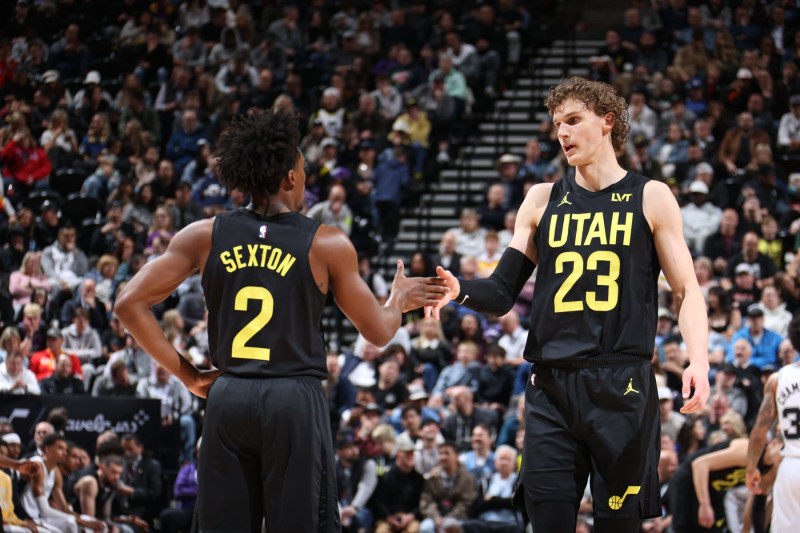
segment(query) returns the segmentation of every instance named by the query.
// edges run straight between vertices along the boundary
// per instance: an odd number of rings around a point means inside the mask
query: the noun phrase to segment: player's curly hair
[[[253,109],[234,118],[225,133],[219,138],[214,155],[218,160],[218,172],[220,182],[230,189],[238,189],[249,194],[253,193],[271,195],[277,193],[282,179],[296,164],[300,154],[298,147],[300,136],[298,125],[298,119],[294,113],[269,109],[263,111]]]
[[[545,100],[545,104],[551,116],[555,113],[556,109],[568,99],[572,99],[585,104],[587,108],[599,116],[603,116],[608,113],[614,113],[614,125],[611,132],[611,139],[616,155],[622,155],[630,129],[628,121],[628,108],[626,100],[619,96],[609,84],[588,80],[578,77],[571,77],[560,84],[550,88],[549,93]]]

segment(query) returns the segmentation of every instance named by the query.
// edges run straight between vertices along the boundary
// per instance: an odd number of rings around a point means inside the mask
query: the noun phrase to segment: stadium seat
[[[84,181],[88,177],[88,173],[72,168],[58,169],[50,178],[50,187],[64,198],[68,198],[72,194],[80,191]]]

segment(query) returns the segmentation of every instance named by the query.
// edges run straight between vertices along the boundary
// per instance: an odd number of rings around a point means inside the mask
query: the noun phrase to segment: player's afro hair
[[[237,188],[246,193],[251,193],[271,195],[277,193],[282,179],[296,164],[300,154],[298,147],[300,136],[298,125],[298,119],[295,114],[282,111],[252,109],[245,114],[235,117],[228,128],[219,139],[214,155],[218,160],[218,172],[220,182],[231,190]]]

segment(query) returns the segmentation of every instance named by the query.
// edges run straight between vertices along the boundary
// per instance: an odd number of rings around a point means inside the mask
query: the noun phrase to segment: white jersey
[[[31,484],[27,484],[23,490],[22,501],[23,506],[28,514],[35,519],[40,518],[42,514],[34,496]],[[56,468],[48,471],[43,459],[41,456],[37,455],[30,460],[38,462],[42,465],[45,473],[44,478],[44,495],[46,499],[49,499],[55,484]]]
[[[776,405],[780,428],[785,441],[782,456],[800,458],[800,364],[791,364],[779,370],[776,394]]]

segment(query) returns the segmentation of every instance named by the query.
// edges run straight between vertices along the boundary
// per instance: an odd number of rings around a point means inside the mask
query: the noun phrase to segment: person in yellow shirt
[[[424,166],[431,128],[431,124],[426,113],[419,108],[416,99],[410,97],[406,102],[406,112],[398,116],[393,125],[393,130],[405,130],[415,155],[414,159],[413,178],[421,178]]]

